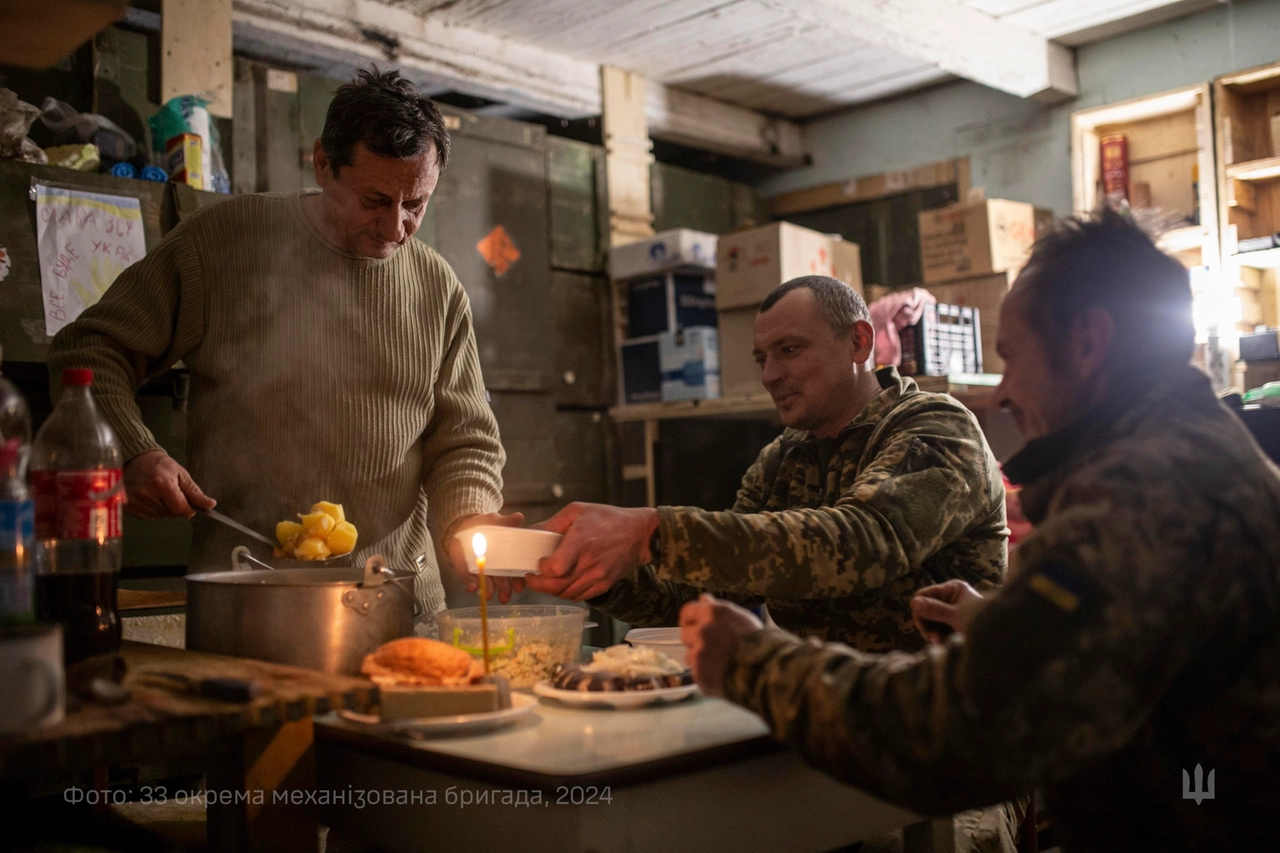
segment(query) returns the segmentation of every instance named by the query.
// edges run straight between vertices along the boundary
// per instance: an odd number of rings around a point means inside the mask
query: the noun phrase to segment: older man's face
[[[1030,297],[1024,280],[1037,273],[1029,267],[1021,276],[1004,300],[1000,310],[996,349],[1005,363],[1003,378],[995,393],[996,402],[1012,414],[1026,440],[1042,437],[1062,427],[1077,414],[1080,380],[1064,363],[1062,357],[1053,358],[1030,319],[1028,310]]]
[[[851,399],[857,394],[854,362],[863,363],[870,355],[870,325],[866,324],[868,347],[860,347],[854,332],[838,335],[821,315],[813,292],[805,287],[788,293],[767,311],[756,316],[752,353],[761,369],[761,381],[770,394],[785,426],[822,433],[843,427],[839,419],[847,413]]]
[[[354,147],[351,164],[334,171],[318,141],[315,156],[317,182],[324,192],[326,222],[343,249],[361,257],[382,259],[388,257],[417,231],[440,176],[435,147],[431,146],[421,155],[412,159],[382,157],[370,151],[361,143]]]

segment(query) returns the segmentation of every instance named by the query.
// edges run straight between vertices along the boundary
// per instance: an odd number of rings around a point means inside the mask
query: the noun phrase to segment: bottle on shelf
[[[33,622],[35,618],[33,591],[33,566],[32,549],[34,529],[34,512],[27,483],[27,465],[30,452],[31,428],[29,409],[20,392],[0,375],[0,625],[23,624]]]
[[[63,393],[52,413],[37,433],[32,451],[31,482],[35,506],[36,604],[39,620],[61,623],[64,631],[64,654],[67,665],[96,655],[118,652],[122,628],[116,605],[117,585],[122,556],[121,510],[124,500],[121,448],[113,430],[96,405],[90,392],[92,370],[67,368],[62,375]]]

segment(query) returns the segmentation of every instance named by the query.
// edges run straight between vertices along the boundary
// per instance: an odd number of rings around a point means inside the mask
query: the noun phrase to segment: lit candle
[[[480,611],[484,671],[486,676],[490,674],[490,658],[487,613],[487,600],[485,582],[485,568],[487,544],[485,536],[478,531],[473,537],[472,544],[476,559],[479,583]]]

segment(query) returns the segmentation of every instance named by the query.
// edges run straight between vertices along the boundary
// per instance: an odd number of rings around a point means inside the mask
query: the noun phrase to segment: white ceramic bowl
[[[683,666],[688,666],[686,648],[681,640],[681,630],[678,626],[668,628],[638,628],[630,630],[625,636],[625,641],[633,647],[651,649],[665,654]]]
[[[561,539],[561,534],[547,531],[491,525],[484,525],[465,529],[454,535],[461,543],[471,574],[477,574],[478,570],[472,542],[476,533],[483,533],[486,539],[486,574],[496,576],[522,576],[526,574],[537,574],[540,559],[550,556],[556,549]]]

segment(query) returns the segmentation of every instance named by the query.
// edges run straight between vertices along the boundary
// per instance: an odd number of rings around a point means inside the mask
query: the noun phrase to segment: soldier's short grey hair
[[[847,334],[858,321],[869,321],[870,317],[866,302],[853,288],[843,282],[827,276],[809,275],[792,279],[776,287],[761,304],[760,313],[766,312],[790,292],[800,289],[808,289],[813,293],[821,316],[838,335]]]

